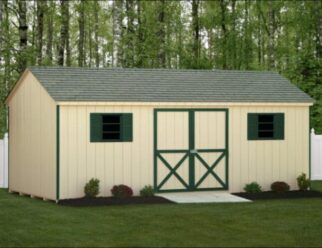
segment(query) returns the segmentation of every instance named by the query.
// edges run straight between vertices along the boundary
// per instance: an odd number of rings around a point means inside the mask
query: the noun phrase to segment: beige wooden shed
[[[303,172],[309,174],[309,107],[313,102],[311,98],[277,73],[268,72],[215,70],[126,69],[96,69],[53,67],[30,67],[24,72],[7,99],[9,110],[9,190],[48,199],[57,200],[82,197],[85,183],[94,177],[100,179],[101,195],[108,196],[113,185],[125,184],[133,188],[135,195],[146,185],[153,185],[156,192],[220,190],[231,192],[241,192],[246,183],[256,181],[267,191],[271,183],[278,180],[287,182],[292,188],[296,188],[296,177]]]

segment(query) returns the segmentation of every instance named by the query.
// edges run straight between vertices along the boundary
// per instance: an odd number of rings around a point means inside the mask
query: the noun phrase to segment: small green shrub
[[[245,185],[244,190],[248,193],[255,193],[262,192],[261,187],[257,182],[252,182],[250,183]]]
[[[307,174],[303,173],[297,177],[297,183],[300,190],[305,191],[309,189],[311,184],[310,181],[310,179],[306,177],[306,175]]]
[[[148,185],[146,186],[144,186],[140,191],[140,196],[145,197],[150,197],[154,196],[154,191],[152,186]]]
[[[271,184],[271,190],[275,192],[285,192],[290,190],[290,187],[286,182],[278,181]]]
[[[99,182],[101,181],[97,180],[99,179],[93,178],[87,183],[86,184],[84,188],[84,192],[86,197],[90,197],[92,198],[96,197],[99,193]]]
[[[113,188],[111,190],[112,195],[117,198],[124,198],[131,197],[133,194],[133,190],[128,186],[124,185],[120,184],[122,185],[117,185],[113,186]]]

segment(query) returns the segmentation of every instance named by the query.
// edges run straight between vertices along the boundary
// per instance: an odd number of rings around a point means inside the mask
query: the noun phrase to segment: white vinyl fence
[[[314,129],[311,129],[311,180],[322,180],[322,135],[316,135]]]
[[[0,188],[8,188],[8,135],[7,133],[3,136],[5,137],[1,140],[0,141]]]

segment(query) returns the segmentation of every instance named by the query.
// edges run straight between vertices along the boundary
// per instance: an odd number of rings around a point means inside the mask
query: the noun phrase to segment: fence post
[[[309,178],[311,181],[312,177],[312,170],[314,170],[314,150],[313,152],[314,148],[314,140],[315,132],[314,128],[311,128],[310,136],[310,140],[309,143],[310,141],[309,147],[310,145],[309,152],[310,152],[309,157],[310,155],[309,162],[310,162],[309,167]]]
[[[4,160],[3,158],[4,166],[4,188],[8,188],[8,133],[5,133],[4,135],[3,142],[4,140],[3,145],[3,156]]]

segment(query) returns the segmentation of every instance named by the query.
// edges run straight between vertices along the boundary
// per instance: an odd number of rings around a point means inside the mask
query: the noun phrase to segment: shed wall
[[[74,105],[70,104],[61,106],[60,113],[60,199],[82,197],[85,183],[93,177],[100,179],[101,183],[101,195],[108,196],[113,185],[118,184],[127,184],[133,188],[136,195],[144,185],[153,185],[153,108],[206,108],[197,104],[162,105],[162,103],[148,105],[116,106],[97,104],[85,105],[79,103]],[[309,173],[309,106],[287,106],[279,107],[268,104],[259,106],[253,105],[248,106],[242,105],[225,106],[229,111],[229,192],[235,192],[242,191],[245,184],[256,180],[262,185],[264,190],[268,190],[272,182],[279,180],[286,181],[294,190],[296,186],[296,177],[302,172]],[[97,143],[90,143],[89,124],[89,115],[94,112],[107,113],[118,112],[133,113],[133,142]],[[247,141],[247,116],[248,112],[285,112],[285,140]],[[208,108],[216,108],[215,104],[210,104]],[[221,104],[219,108],[224,108]]]
[[[56,104],[37,80],[29,71],[8,103],[9,109],[9,190],[54,200],[56,196]]]

